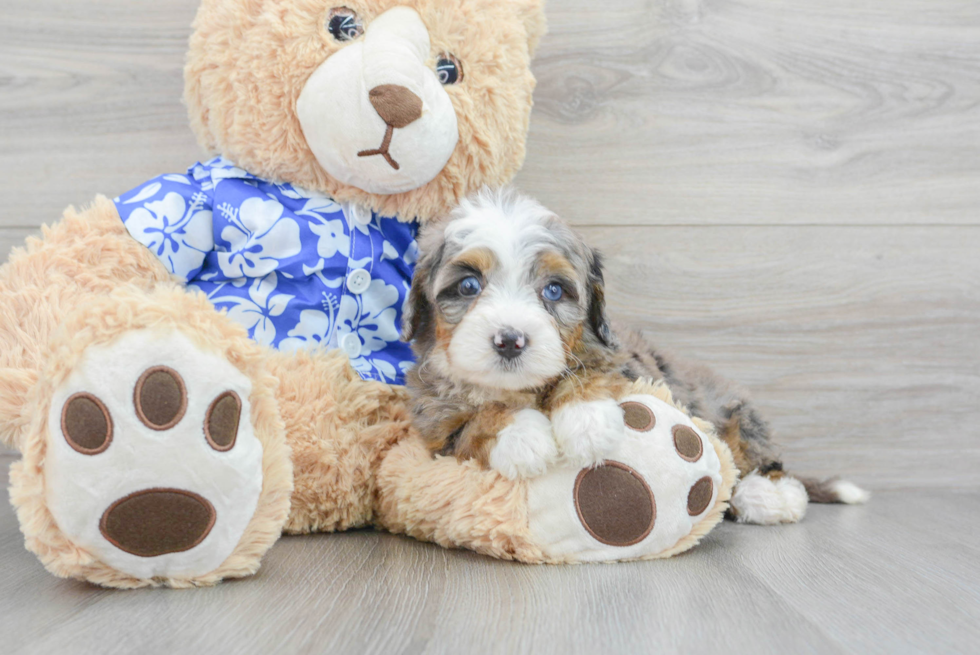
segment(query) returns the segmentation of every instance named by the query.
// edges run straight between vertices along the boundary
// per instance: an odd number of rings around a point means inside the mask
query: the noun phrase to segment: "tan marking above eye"
[[[713,483],[710,477],[703,477],[694,484],[689,492],[688,501],[688,513],[692,516],[697,516],[703,513],[707,508],[711,501],[713,493]]]
[[[656,417],[652,410],[642,403],[629,401],[620,405],[624,412],[624,421],[627,427],[633,430],[641,432],[649,432],[656,426]]]
[[[551,275],[562,275],[572,280],[577,278],[578,274],[575,268],[569,260],[564,256],[558,253],[549,251],[545,251],[540,254],[536,264],[536,271],[539,276],[543,277],[547,277]]]
[[[673,428],[673,434],[675,447],[680,457],[690,462],[697,462],[701,457],[703,453],[703,445],[700,437],[694,430],[687,426],[678,425]]]
[[[240,421],[242,406],[241,400],[236,392],[228,391],[215,398],[207,412],[204,425],[205,436],[210,446],[215,450],[221,452],[226,452],[232,449],[236,443]]]
[[[610,546],[627,547],[643,541],[653,530],[657,515],[656,501],[652,491],[640,474],[627,465],[612,461],[608,461],[598,467],[582,470],[577,477],[573,493],[574,502],[581,523],[588,533],[599,542]]]
[[[187,394],[184,382],[177,372],[165,366],[156,366],[144,372],[137,382],[134,393],[134,404],[138,418],[148,427],[157,431],[168,430],[177,425],[183,417],[187,408]]]
[[[497,259],[495,254],[489,248],[481,247],[476,247],[465,251],[457,256],[451,261],[451,265],[461,267],[466,267],[477,270],[485,274],[489,272],[495,268],[497,264]]]
[[[62,412],[61,427],[67,442],[75,451],[85,455],[96,455],[105,451],[111,443],[113,434],[113,425],[111,417],[105,405],[94,395],[87,393],[79,393],[70,397],[65,404]]]

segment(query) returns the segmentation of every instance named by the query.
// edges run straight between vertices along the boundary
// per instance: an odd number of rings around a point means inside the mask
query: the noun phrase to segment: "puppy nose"
[[[369,95],[370,102],[383,120],[389,125],[395,128],[403,128],[422,117],[423,103],[421,99],[406,87],[398,85],[380,85],[370,90]]]
[[[493,339],[494,347],[499,356],[509,360],[519,357],[524,351],[526,344],[526,340],[525,335],[521,332],[512,328],[505,328],[497,332]]]

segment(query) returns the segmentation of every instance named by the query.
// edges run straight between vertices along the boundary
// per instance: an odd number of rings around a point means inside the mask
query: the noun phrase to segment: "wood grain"
[[[604,224],[976,224],[980,195],[980,4],[966,0],[893,0],[888,2],[787,0],[776,4],[768,0],[620,0],[599,5],[587,0],[563,0],[549,6],[552,31],[535,69],[540,81],[527,165],[519,181],[561,212],[585,215],[589,222]]]
[[[11,507],[0,504],[0,637],[3,653],[313,652],[408,653],[973,652],[980,637],[980,554],[969,518],[980,512],[980,346],[980,5],[972,0],[607,0],[549,0],[550,31],[534,69],[540,81],[522,186],[575,223],[608,255],[610,306],[662,345],[712,365],[751,388],[781,437],[789,467],[810,474],[844,473],[880,492],[868,507],[813,507],[803,524],[777,529],[722,525],[691,553],[668,561],[611,566],[524,567],[372,532],[282,539],[269,554],[258,577],[205,590],[113,592],[51,577],[25,548]],[[99,192],[111,197],[161,173],[180,171],[200,157],[181,102],[183,53],[198,0],[0,0],[0,257],[69,204],[85,205]],[[0,455],[0,485],[5,486],[10,456]]]
[[[51,577],[23,547],[11,508],[0,506],[0,627],[5,653],[174,653],[178,652],[291,653],[678,653],[723,652],[732,653],[972,652],[980,633],[980,577],[971,523],[957,519],[980,512],[977,492],[883,493],[865,508],[813,507],[803,524],[777,529],[723,524],[691,553],[671,560],[608,566],[535,567],[495,561],[462,551],[450,551],[396,536],[371,531],[283,538],[269,553],[257,577],[204,590],[114,592]]]
[[[980,487],[980,454],[976,424],[980,407],[980,286],[980,226],[882,227],[703,227],[585,228],[584,235],[607,254],[609,300],[612,313],[644,329],[653,343],[709,364],[722,374],[747,386],[770,420],[784,448],[787,466],[797,472],[825,475],[844,474],[876,488],[928,486]]]

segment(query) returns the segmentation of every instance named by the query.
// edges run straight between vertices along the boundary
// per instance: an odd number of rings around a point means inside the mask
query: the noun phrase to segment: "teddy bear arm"
[[[145,291],[171,282],[171,276],[157,258],[128,234],[113,203],[100,195],[91,206],[81,212],[70,207],[59,222],[43,228],[41,236],[28,238],[25,247],[13,249],[7,263],[0,267],[0,441],[9,446],[18,447],[18,436],[29,417],[22,416],[23,399],[34,382],[46,356],[51,336],[62,325],[65,313],[85,303],[90,298],[101,297],[121,287]]]

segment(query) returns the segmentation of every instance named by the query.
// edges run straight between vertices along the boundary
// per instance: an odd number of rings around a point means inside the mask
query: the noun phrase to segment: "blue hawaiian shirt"
[[[406,370],[415,363],[409,345],[400,341],[401,322],[418,253],[416,224],[379,216],[357,205],[340,205],[328,197],[286,184],[273,184],[249,174],[221,157],[192,166],[185,175],[163,175],[115,199],[115,204],[130,235],[153,251],[168,269],[190,287],[205,293],[217,309],[226,310],[229,317],[244,326],[255,341],[285,351],[323,346],[342,349],[363,378],[403,385]]]

